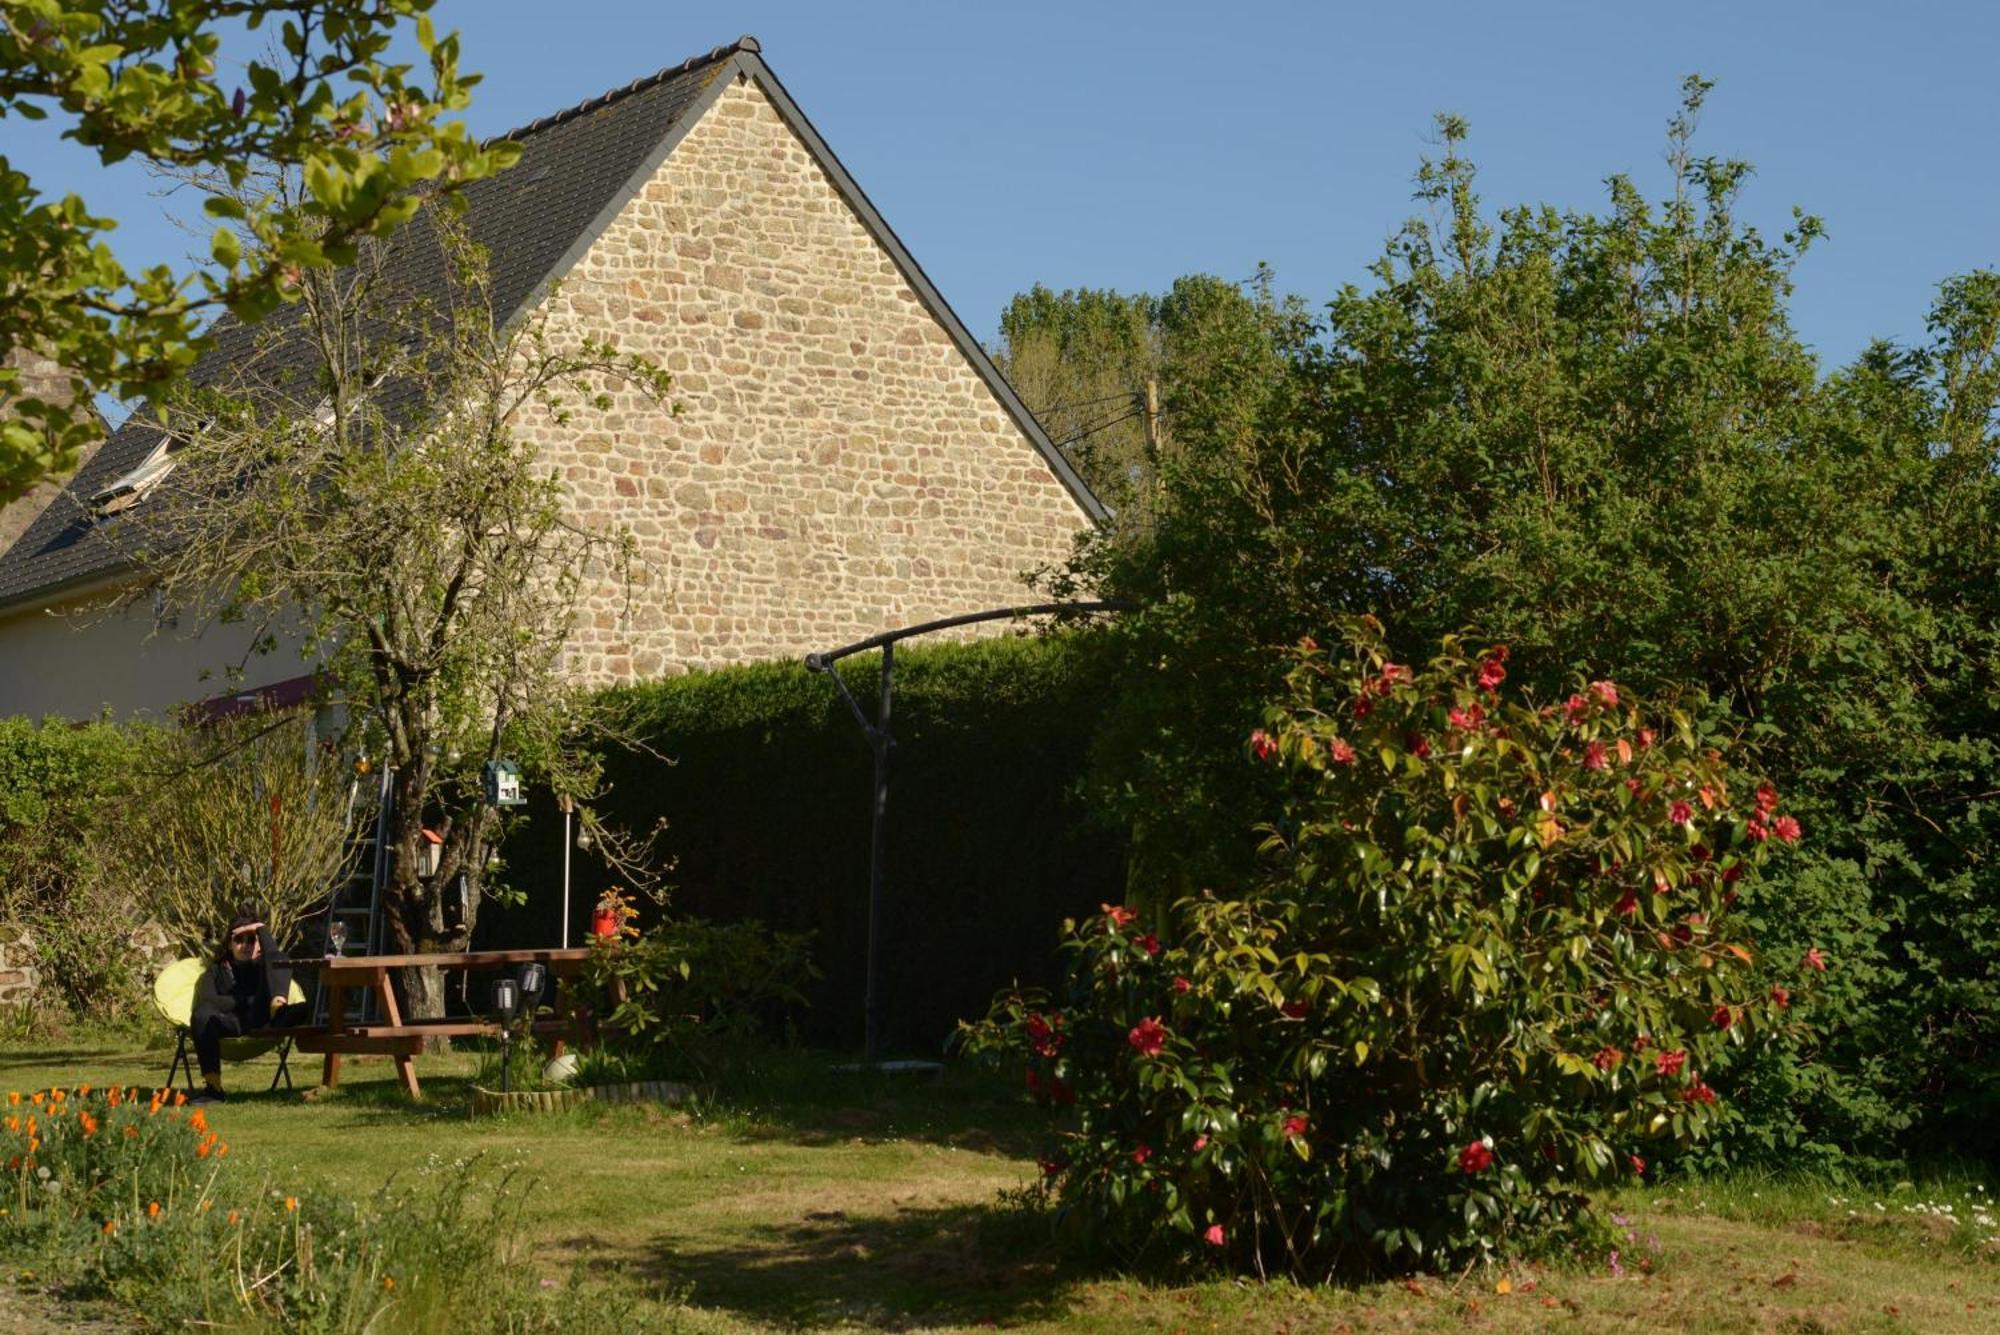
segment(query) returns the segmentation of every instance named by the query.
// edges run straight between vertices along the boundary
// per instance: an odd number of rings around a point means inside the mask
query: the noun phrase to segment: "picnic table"
[[[571,948],[333,957],[320,964],[326,1024],[293,1030],[298,1051],[323,1055],[322,1086],[337,1087],[343,1055],[390,1055],[409,1098],[422,1098],[414,1063],[428,1039],[461,1036],[498,1036],[502,1029],[498,1018],[471,1016],[424,1020],[403,1018],[391,979],[393,969],[427,966],[453,971],[512,968],[532,962],[545,965],[551,979],[550,993],[542,1003],[555,1009],[552,1017],[517,1025],[517,1029],[552,1038],[557,1056],[566,1042],[589,1038],[594,1019],[574,1007],[569,985],[590,957],[589,948]],[[347,1000],[354,991],[375,997],[375,1019],[349,1021]]]

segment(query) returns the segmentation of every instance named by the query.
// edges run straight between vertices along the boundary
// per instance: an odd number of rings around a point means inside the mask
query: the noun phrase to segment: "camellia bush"
[[[1117,906],[1065,929],[1071,981],[1064,997],[1006,993],[967,1035],[970,1048],[1024,1059],[1028,1089],[1055,1116],[1056,1142],[1042,1164],[1065,1229],[1129,1262],[1197,1259],[1302,1278],[1467,1264],[1591,1229],[1587,1189],[1644,1174],[1661,1147],[1701,1140],[1729,1116],[1719,1069],[1730,1050],[1797,1023],[1794,1011],[1827,963],[1817,949],[1794,961],[1759,961],[1737,911],[1765,859],[1803,833],[1772,787],[1734,769],[1685,713],[1650,709],[1607,680],[1546,705],[1509,696],[1504,647],[1471,654],[1455,640],[1421,670],[1388,660],[1372,618],[1351,625],[1346,654],[1300,643],[1284,699],[1247,741],[1245,764],[1277,769],[1283,814],[1264,830],[1267,870],[1240,898],[1186,897],[1161,924]]]

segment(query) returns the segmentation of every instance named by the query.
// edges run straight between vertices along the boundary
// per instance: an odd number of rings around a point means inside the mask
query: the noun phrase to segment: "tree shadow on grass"
[[[639,1273],[669,1291],[684,1291],[689,1305],[789,1328],[840,1326],[890,1330],[951,1324],[1059,1319],[1069,1304],[1045,1222],[1037,1216],[993,1206],[901,1207],[893,1215],[850,1215],[838,1210],[812,1210],[795,1222],[752,1224],[725,1246],[658,1238],[638,1255],[586,1235],[563,1239],[560,1247],[597,1257],[585,1263]]]

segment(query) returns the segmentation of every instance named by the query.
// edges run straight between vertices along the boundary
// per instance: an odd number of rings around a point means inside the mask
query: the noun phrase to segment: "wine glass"
[[[344,947],[349,933],[345,922],[336,919],[328,927],[327,936],[329,957],[344,955]]]

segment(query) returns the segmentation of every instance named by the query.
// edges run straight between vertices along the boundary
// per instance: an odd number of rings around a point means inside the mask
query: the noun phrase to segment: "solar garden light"
[[[508,1092],[511,1032],[512,1022],[519,1009],[521,998],[520,984],[515,979],[503,977],[495,980],[492,986],[492,1006],[500,1021],[500,1033],[502,1044],[501,1093]]]

